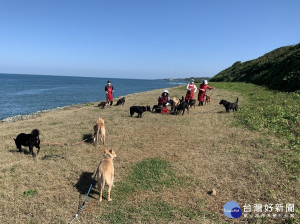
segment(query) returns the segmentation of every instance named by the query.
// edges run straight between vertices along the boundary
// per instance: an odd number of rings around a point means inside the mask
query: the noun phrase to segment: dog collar
[[[111,158],[112,157],[108,154],[106,154],[105,157],[107,157]]]

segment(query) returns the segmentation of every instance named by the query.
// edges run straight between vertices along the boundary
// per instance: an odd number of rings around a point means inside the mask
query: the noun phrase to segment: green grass
[[[130,176],[130,181],[135,184],[136,187],[143,190],[150,190],[148,189],[156,190],[161,187],[166,188],[171,187],[171,186],[176,184],[177,180],[169,162],[164,160],[154,158],[150,158],[140,162],[133,166],[132,169]]]
[[[117,183],[112,195],[116,195],[117,199],[110,203],[104,205],[105,214],[104,219],[110,223],[138,223],[142,222],[161,223],[171,222],[178,219],[178,215],[183,222],[189,220],[193,222],[199,219],[213,221],[217,223],[220,221],[216,213],[209,212],[204,209],[201,201],[190,205],[175,205],[158,197],[151,197],[153,192],[161,193],[163,191],[169,191],[173,188],[178,188],[185,187],[193,182],[184,177],[180,177],[173,169],[170,162],[157,158],[149,158],[132,165],[127,174],[120,185]],[[290,181],[294,182],[298,180],[300,171],[299,148],[300,137],[299,123],[300,125],[299,108],[300,97],[299,93],[286,93],[275,91],[271,91],[265,88],[251,84],[239,83],[211,83],[209,84],[217,89],[225,89],[233,92],[240,97],[239,111],[234,115],[238,125],[242,125],[252,130],[260,132],[267,132],[282,138],[287,138],[288,145],[276,145],[268,139],[261,137],[248,142],[243,143],[256,148],[264,148],[270,150],[278,150],[281,156],[278,156],[274,162],[278,163],[287,172]],[[266,198],[276,199],[278,192],[273,189],[266,190]],[[140,194],[148,196],[132,203],[132,198]],[[268,169],[263,166],[257,166],[258,171],[262,173],[269,173]],[[178,89],[185,91],[185,87],[178,87]],[[265,157],[264,152],[260,156]]]
[[[296,151],[300,150],[300,99],[300,92],[289,93],[277,91],[272,91],[265,88],[253,84],[239,83],[211,83],[209,84],[215,87],[241,93],[240,94],[245,97],[247,102],[240,102],[240,106],[239,111],[236,115],[240,123],[254,130],[271,132],[280,136],[286,137],[289,142],[292,149]]]
[[[116,184],[116,186],[113,190],[113,196],[119,197],[111,203],[106,204],[102,204],[99,206],[105,206],[106,213],[103,218],[111,223],[133,223],[138,221],[145,222],[155,222],[162,223],[168,220],[173,220],[175,212],[192,219],[199,213],[193,210],[188,212],[183,212],[183,210],[176,207],[172,206],[165,201],[159,198],[152,198],[147,197],[136,204],[132,205],[128,202],[133,195],[140,194],[144,194],[156,192],[160,192],[176,187],[180,187],[188,184],[188,178],[178,176],[173,169],[170,162],[157,158],[149,158],[134,164],[129,171],[127,176],[120,185]]]
[[[112,212],[104,214],[104,219],[112,223],[135,223],[138,219],[144,223],[151,221],[156,221],[154,222],[162,223],[173,218],[174,216],[174,208],[166,202],[162,200],[149,199],[147,198],[134,206],[130,205],[124,206],[118,206],[114,208],[111,207],[110,210]]]
[[[289,148],[298,152],[300,151],[300,92],[283,92],[270,90],[265,87],[247,83],[229,82],[210,82],[209,85],[219,89],[225,89],[234,92],[236,92],[245,98],[245,100],[239,102],[239,110],[236,116],[238,122],[252,130],[272,133],[278,135],[278,137],[285,137],[289,142]],[[185,86],[181,86],[181,90],[185,90]],[[233,99],[226,99],[229,101],[233,101]]]
[[[238,114],[237,112],[235,116],[238,123],[256,131],[272,133],[280,138],[285,138],[289,143],[281,148],[282,156],[277,162],[284,167],[284,169],[295,176],[296,174],[300,172],[300,158],[299,160],[300,147],[300,92],[288,92],[273,91],[263,87],[252,84],[242,83],[234,83],[214,82],[209,84],[216,88],[229,90],[230,91],[236,92],[246,99],[244,101],[240,101]]]
[[[30,197],[34,196],[34,195],[38,194],[38,191],[35,189],[31,189],[27,190],[23,192],[23,196]]]
[[[123,182],[121,186],[116,186],[114,189],[117,195],[123,196],[127,196],[135,191],[143,191],[147,190],[156,191],[163,189],[172,187],[179,186],[184,183],[188,179],[181,177],[177,177],[171,166],[170,162],[156,158],[150,158],[137,163],[133,165],[130,170],[129,173]]]

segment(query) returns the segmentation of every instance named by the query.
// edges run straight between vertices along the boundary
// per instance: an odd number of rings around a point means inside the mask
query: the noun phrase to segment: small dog
[[[163,109],[167,107],[169,104],[170,106],[170,103],[164,103],[161,105],[154,105],[152,108],[152,112],[157,113],[162,113]],[[172,99],[171,101],[171,105],[172,105]]]
[[[100,140],[104,146],[105,142],[105,135],[106,137],[105,132],[106,132],[105,129],[104,120],[103,118],[99,118],[97,122],[96,123],[93,128],[94,128],[94,137],[93,139],[94,145],[97,145],[99,141],[99,134],[100,136]]]
[[[181,112],[182,112],[182,114],[183,116],[186,109],[187,109],[189,115],[189,106],[188,101],[187,103],[182,95],[182,99],[180,101],[179,106],[178,104],[175,108],[175,114],[177,114]]]
[[[206,99],[205,97],[205,104],[209,104],[210,106],[211,98],[211,97],[207,95],[205,95]]]
[[[229,112],[229,110],[232,109],[232,110],[237,112],[238,108],[238,97],[235,103],[231,103],[227,101],[222,99],[219,104],[224,106],[226,110],[226,112],[230,113]]]
[[[190,99],[188,102],[189,107],[195,106],[194,107],[195,109],[196,101],[195,99]]]
[[[115,106],[122,105],[122,107],[125,103],[125,97],[121,97],[123,98],[120,98],[117,102]]]
[[[141,118],[143,113],[143,112],[147,111],[151,111],[151,109],[149,105],[145,106],[147,107],[143,106],[131,106],[130,109],[130,116],[132,117],[135,112],[138,113],[137,118]]]
[[[174,111],[176,106],[180,103],[180,100],[176,99],[176,97],[172,97],[171,102],[171,111]]]
[[[22,151],[21,146],[28,146],[29,148],[29,150],[34,156],[33,147],[35,147],[38,149],[37,154],[37,156],[40,150],[40,142],[39,135],[40,133],[38,129],[33,129],[35,130],[32,130],[31,134],[20,133],[16,138],[17,139],[14,139],[17,149],[19,149],[20,153]]]
[[[159,113],[161,113],[162,109],[162,105],[154,105],[152,108],[152,112]]]
[[[112,200],[110,196],[111,191],[114,181],[114,168],[113,159],[117,156],[115,152],[112,149],[108,151],[108,150],[104,148],[103,150],[105,154],[98,168],[97,178],[97,182],[99,193],[99,201],[102,201],[102,193],[106,183],[108,186],[108,201],[112,201]]]
[[[161,105],[154,105],[152,108],[152,112],[157,113],[165,113],[163,112],[168,110],[166,109],[167,107],[168,106],[173,103],[171,99],[171,102],[170,103],[166,102],[168,103],[164,103]]]
[[[106,101],[102,101],[104,102],[100,102],[98,105],[98,107],[101,107],[99,108],[104,109],[107,105],[108,107],[108,102]]]
[[[175,98],[177,97],[172,97],[172,101],[174,102],[175,106],[179,104],[180,102],[180,100],[178,99]]]

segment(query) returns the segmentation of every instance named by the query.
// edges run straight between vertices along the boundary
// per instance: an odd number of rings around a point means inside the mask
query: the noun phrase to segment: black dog
[[[191,99],[188,101],[189,107],[195,106],[194,107],[195,109],[196,101],[195,99]]]
[[[102,101],[104,102],[100,102],[98,105],[98,107],[101,107],[99,108],[104,109],[107,105],[108,107],[108,102],[106,101]]]
[[[170,103],[171,107],[171,111],[174,111],[176,106],[176,104],[171,98]]]
[[[224,106],[226,110],[226,112],[230,113],[229,112],[229,110],[232,109],[232,110],[237,112],[238,108],[238,97],[235,103],[231,103],[227,101],[222,99],[219,104]]]
[[[152,112],[159,113],[161,113],[162,109],[162,105],[154,105],[152,108]]]
[[[125,103],[125,97],[122,97],[122,98],[118,100],[115,106],[122,105],[122,107]]]
[[[20,133],[16,138],[17,139],[14,139],[17,149],[19,149],[20,153],[22,151],[21,148],[22,144],[24,146],[28,146],[29,148],[29,150],[34,156],[33,147],[35,147],[38,149],[37,154],[38,154],[40,150],[40,146],[39,131],[38,129],[33,129],[35,130],[32,130],[31,134]]]
[[[186,109],[187,109],[189,115],[189,106],[188,102],[185,101],[183,96],[182,95],[182,99],[181,99],[179,104],[175,107],[175,114],[177,114],[181,112],[182,112],[182,114],[183,116]]]
[[[138,116],[136,117],[140,118],[142,117],[142,113],[146,111],[151,111],[150,105],[149,107],[148,104],[145,108],[145,106],[131,106],[130,109],[130,116],[132,117],[135,112],[138,113]]]

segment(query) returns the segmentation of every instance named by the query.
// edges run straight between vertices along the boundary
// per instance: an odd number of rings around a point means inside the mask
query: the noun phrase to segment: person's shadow
[[[74,185],[80,194],[86,195],[87,194],[89,189],[92,183],[93,185],[93,186],[90,192],[89,197],[96,199],[95,197],[90,194],[98,194],[98,191],[96,189],[96,180],[92,179],[94,178],[94,173],[88,172],[83,172],[80,176],[80,177],[77,183]]]

